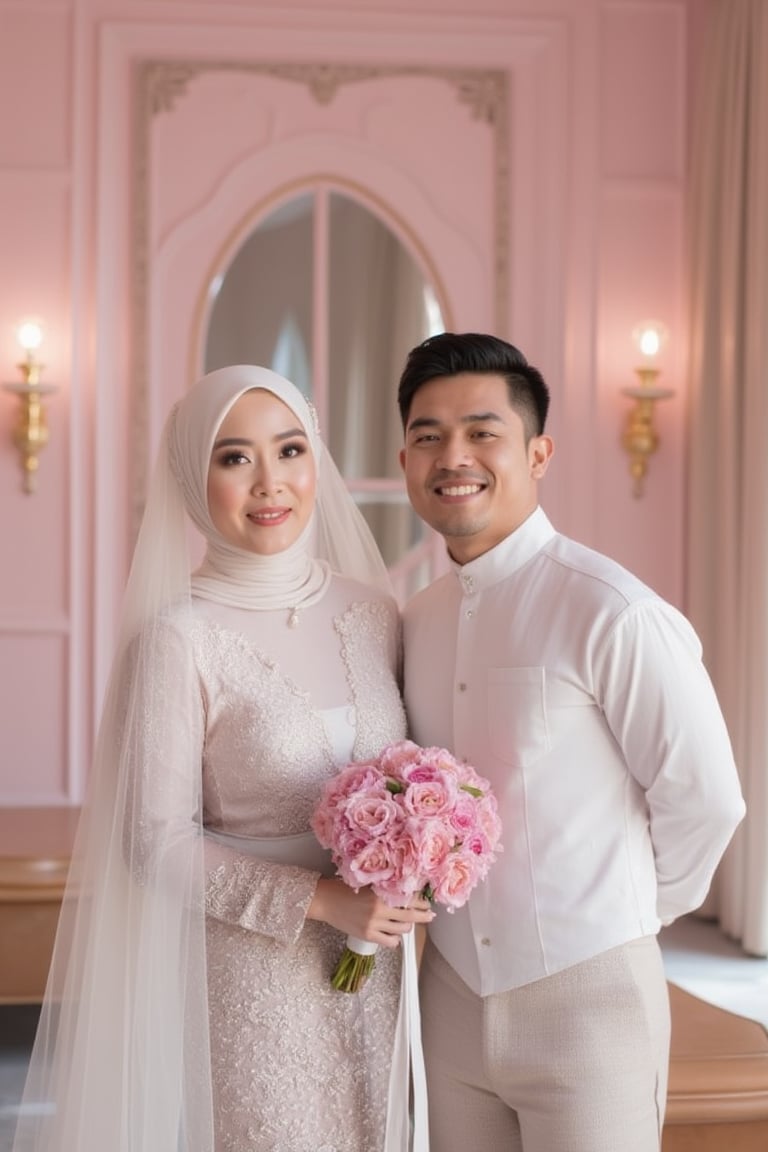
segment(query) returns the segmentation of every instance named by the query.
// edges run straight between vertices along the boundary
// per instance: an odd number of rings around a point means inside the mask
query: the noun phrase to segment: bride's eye
[[[239,450],[230,450],[223,454],[219,459],[219,464],[226,467],[245,463],[249,463],[249,459],[245,453]]]
[[[307,450],[307,445],[298,441],[296,442],[288,443],[283,446],[281,452],[282,457],[293,458],[305,454]]]

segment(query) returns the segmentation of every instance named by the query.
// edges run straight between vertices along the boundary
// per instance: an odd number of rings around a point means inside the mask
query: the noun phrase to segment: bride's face
[[[240,548],[263,555],[272,555],[282,552],[295,542],[309,521],[315,504],[316,466],[307,436],[297,416],[277,397],[265,390],[252,390],[240,397],[228,412],[218,431],[211,456],[207,485],[208,508],[214,526],[227,542]]]

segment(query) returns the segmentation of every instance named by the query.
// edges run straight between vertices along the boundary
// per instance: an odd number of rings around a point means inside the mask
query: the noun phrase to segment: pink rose
[[[439,872],[454,845],[455,837],[439,818],[426,821],[410,821],[409,827],[416,851],[416,861],[418,872],[431,881],[432,877]]]
[[[388,848],[384,841],[378,840],[365,845],[353,858],[349,859],[348,868],[352,886],[358,887],[373,884],[378,884],[388,880],[392,875],[393,870]]]
[[[379,770],[374,764],[365,762],[351,765],[336,777],[338,794],[345,798],[364,792],[383,794],[385,790],[385,783]]]
[[[334,835],[335,823],[332,813],[326,808],[322,807],[318,807],[313,816],[311,822],[311,827],[318,841],[323,848],[331,848],[334,841]]]
[[[404,766],[401,770],[401,780],[405,783],[419,783],[426,782],[441,778],[442,774],[442,770],[435,765],[423,764],[414,762]]]
[[[454,806],[449,817],[451,827],[456,831],[459,838],[463,839],[477,828],[478,824],[477,802],[468,794],[459,792]]]
[[[401,827],[399,836],[389,845],[389,855],[392,866],[392,874],[390,878],[374,885],[375,892],[383,901],[393,906],[406,906],[414,896],[422,890],[427,882],[416,846],[407,831]]]
[[[439,877],[433,885],[434,899],[440,903],[446,905],[449,911],[462,906],[467,900],[479,877],[476,858],[458,853],[451,853],[446,860]]]
[[[483,833],[478,831],[470,833],[462,842],[462,847],[463,851],[479,857],[485,856],[490,854],[490,849],[486,838]]]
[[[344,827],[336,829],[331,847],[335,857],[339,857],[346,860],[352,859],[370,843],[370,839],[356,830],[351,830]]]
[[[438,778],[421,782],[409,783],[403,799],[404,808],[413,816],[420,817],[434,817],[450,811],[454,806],[456,799],[456,784],[452,777],[446,774],[441,774]]]
[[[411,741],[405,740],[390,745],[382,751],[378,762],[382,772],[386,775],[390,775],[400,780],[403,768],[415,760],[420,750],[419,746]]]
[[[383,796],[372,796],[364,793],[360,795],[350,797],[345,806],[345,816],[350,829],[357,829],[369,838],[384,836],[401,822],[403,818],[401,810],[386,791]]]
[[[501,849],[499,843],[502,830],[501,821],[498,814],[497,804],[495,798],[492,794],[488,794],[477,802],[477,822],[479,827],[484,833],[491,848],[497,851]]]
[[[460,766],[459,762],[447,749],[438,747],[430,746],[421,749],[417,760],[422,764],[434,766],[442,771],[446,771],[456,774]]]

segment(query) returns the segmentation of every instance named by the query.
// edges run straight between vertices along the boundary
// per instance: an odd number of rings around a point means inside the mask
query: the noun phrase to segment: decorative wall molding
[[[38,635],[67,636],[72,632],[71,619],[63,618],[36,619],[32,620],[6,619],[0,618],[0,638],[4,635]]]
[[[331,102],[342,85],[384,78],[418,76],[445,80],[456,88],[459,100],[469,105],[473,116],[490,124],[498,123],[506,101],[506,73],[500,70],[455,69],[423,66],[360,66],[341,64],[247,62],[228,60],[210,61],[146,60],[139,65],[139,87],[145,89],[145,100],[139,101],[151,115],[170,111],[185,93],[191,80],[208,71],[257,73],[306,85],[317,102],[325,106]]]

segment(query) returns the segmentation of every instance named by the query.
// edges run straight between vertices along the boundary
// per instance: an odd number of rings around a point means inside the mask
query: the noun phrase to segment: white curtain
[[[695,124],[691,174],[690,429],[687,561],[687,610],[704,643],[704,653],[728,723],[749,812],[725,858],[706,909],[750,954],[768,955],[768,3],[764,0],[712,0],[701,88],[694,109]]]

